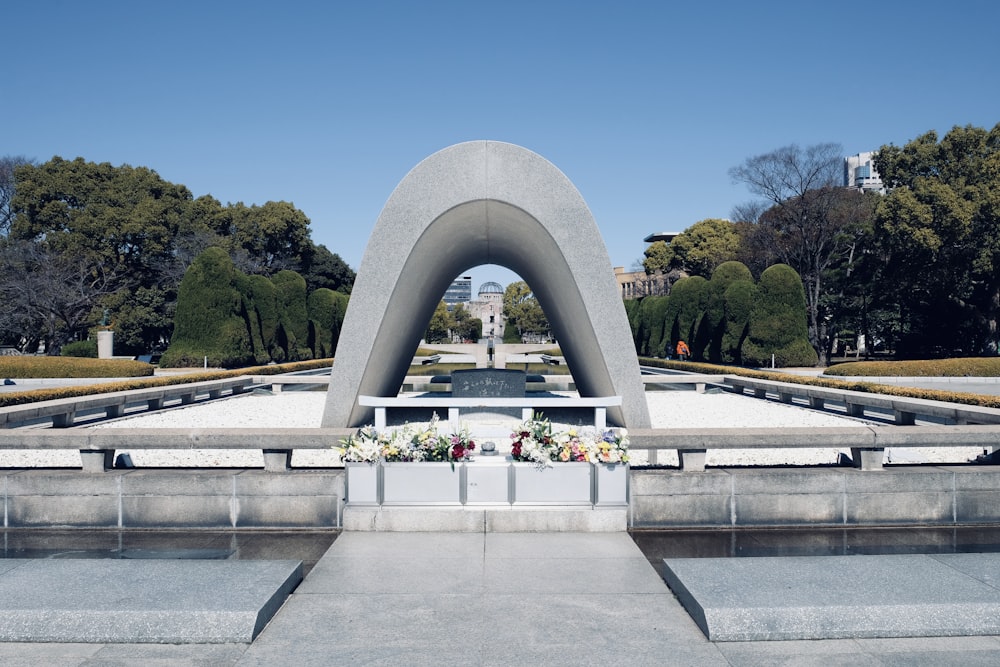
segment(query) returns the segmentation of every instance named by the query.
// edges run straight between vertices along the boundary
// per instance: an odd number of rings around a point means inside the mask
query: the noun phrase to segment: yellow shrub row
[[[147,363],[132,360],[114,359],[102,359],[70,357],[28,356],[0,356],[0,378],[90,378],[113,377],[140,377],[153,375],[154,367]]]
[[[842,363],[832,366],[825,371],[826,375],[849,376],[892,376],[915,377],[935,376],[956,377],[1000,377],[1000,357],[988,357],[986,358],[965,358],[910,361],[867,361]]]
[[[994,408],[1000,408],[1000,396],[992,396],[963,392],[941,391],[857,381],[811,377],[771,371],[759,371],[730,366],[722,366],[704,363],[672,361],[650,358],[640,358],[641,365],[708,374],[727,374],[753,378],[846,390],[932,400]]]

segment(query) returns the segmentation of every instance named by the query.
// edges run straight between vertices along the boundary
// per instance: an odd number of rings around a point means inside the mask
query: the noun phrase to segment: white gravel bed
[[[691,391],[646,392],[653,428],[835,427],[869,422],[769,401],[725,393],[698,393]],[[320,426],[326,398],[326,392],[281,392],[273,394],[255,393],[214,402],[119,419],[96,425],[92,428],[316,428]],[[140,467],[259,467],[263,465],[261,451],[197,450],[121,450],[130,455],[134,464]],[[835,463],[842,450],[835,448],[800,450],[781,449],[708,451],[706,463],[712,466],[741,465],[814,465]],[[0,467],[76,467],[80,465],[78,452],[0,451]],[[972,448],[944,448],[940,449],[890,449],[886,458],[893,462],[967,462],[982,452]],[[328,467],[340,464],[331,442],[331,450],[299,451],[292,456],[295,467]],[[677,466],[676,451],[664,450],[659,453],[658,463]],[[635,451],[632,462],[640,465],[647,462],[645,452]],[[496,443],[501,451],[510,446],[508,441]]]

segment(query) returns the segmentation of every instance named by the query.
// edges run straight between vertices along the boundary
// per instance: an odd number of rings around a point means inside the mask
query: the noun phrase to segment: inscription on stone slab
[[[469,369],[454,371],[451,376],[452,396],[466,398],[520,398],[525,396],[526,375],[523,371],[502,369]]]

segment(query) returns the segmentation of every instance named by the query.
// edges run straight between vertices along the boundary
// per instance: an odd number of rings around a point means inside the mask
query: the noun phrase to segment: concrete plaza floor
[[[628,534],[534,533],[502,534],[380,533],[342,533],[253,644],[189,645],[127,644],[0,644],[0,665],[772,665],[1000,665],[1000,636],[905,639],[851,639],[796,641],[709,642]],[[775,568],[780,570],[782,559],[774,558]]]

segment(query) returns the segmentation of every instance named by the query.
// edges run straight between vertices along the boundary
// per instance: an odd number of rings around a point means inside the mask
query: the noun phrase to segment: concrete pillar
[[[111,359],[113,356],[113,352],[114,330],[103,330],[98,332],[97,336],[98,358],[103,359]]]

